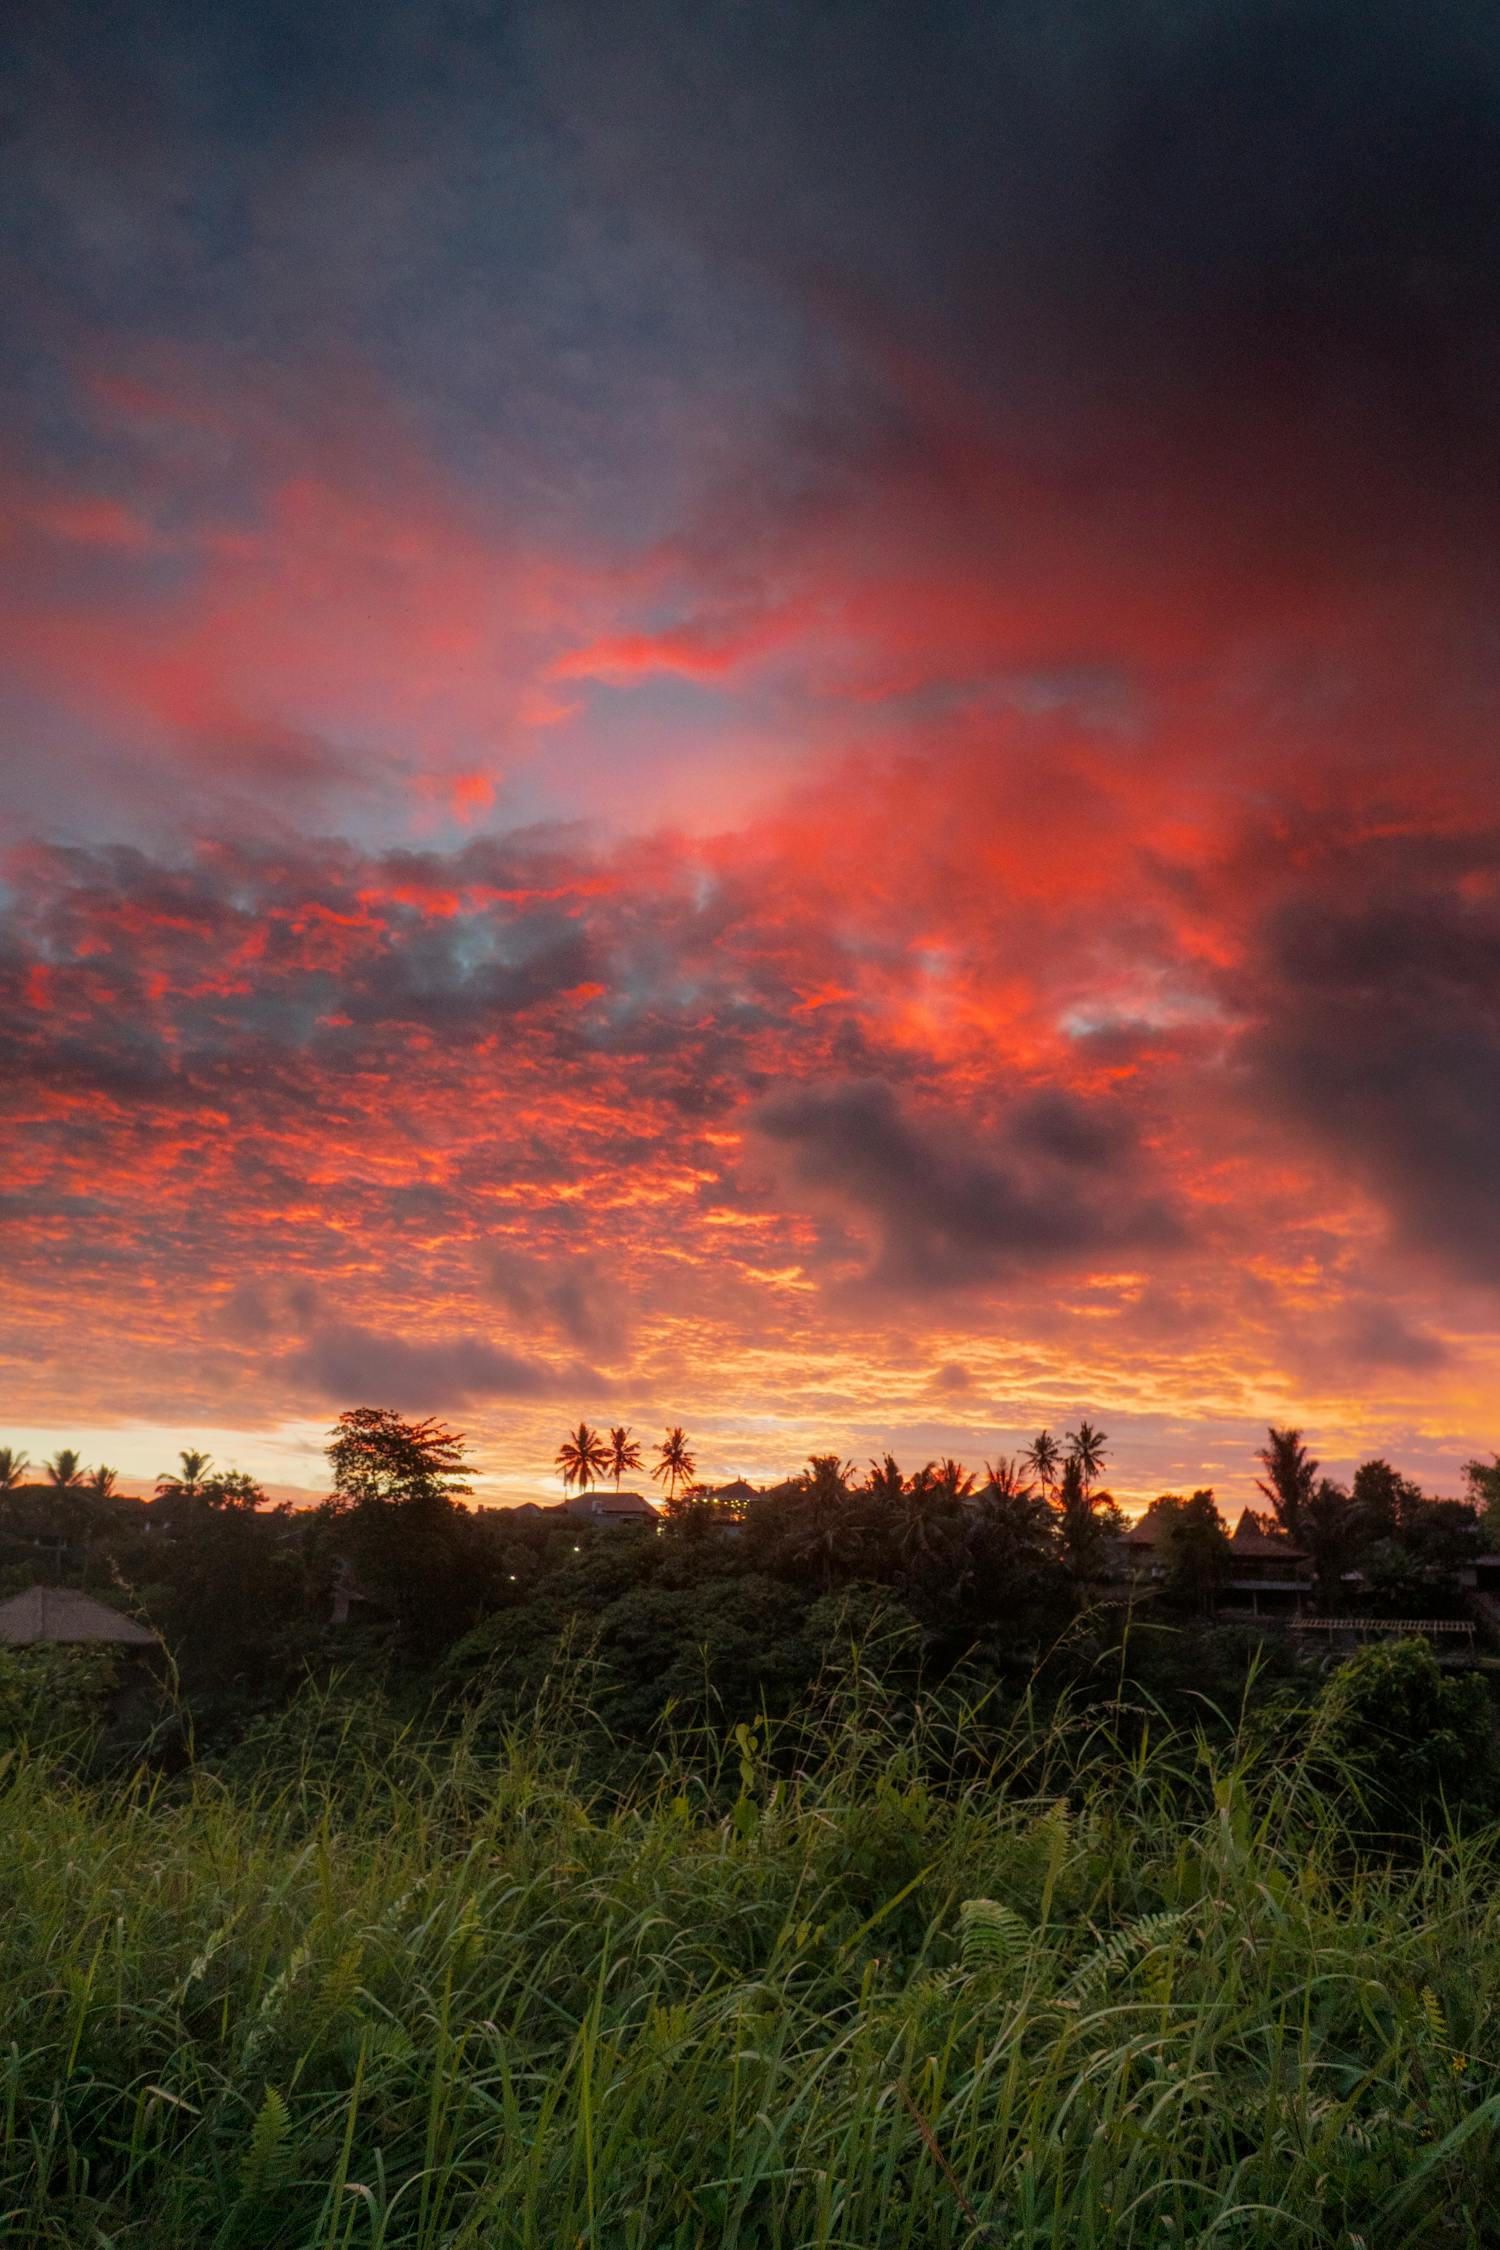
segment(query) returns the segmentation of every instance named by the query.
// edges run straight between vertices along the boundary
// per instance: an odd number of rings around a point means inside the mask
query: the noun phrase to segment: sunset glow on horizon
[[[322,1433],[349,1404],[442,1415],[471,1434],[480,1501],[556,1496],[553,1453],[570,1422],[683,1423],[705,1475],[774,1480],[815,1452],[983,1463],[1086,1416],[1104,1426],[1122,1499],[1211,1484],[1231,1507],[1249,1497],[1267,1422],[1297,1423],[1333,1472],[1380,1453],[1441,1494],[1500,1443],[1500,804],[1497,39],[1468,11],[903,9],[679,10],[664,5],[196,10],[168,1],[101,21],[23,8],[8,39],[26,124],[9,139],[0,499],[0,1014],[6,1027],[0,1440],[112,1462],[137,1486],[196,1443],[292,1495],[324,1491]]]

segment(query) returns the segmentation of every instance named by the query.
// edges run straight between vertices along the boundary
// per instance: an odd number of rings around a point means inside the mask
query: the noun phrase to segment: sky
[[[358,1402],[444,1416],[470,1433],[482,1499],[540,1497],[569,1423],[685,1424],[705,1475],[781,1476],[813,1450],[984,1461],[1086,1414],[1110,1433],[1116,1491],[1249,1495],[1266,1423],[1295,1421],[1332,1468],[1381,1452],[1445,1493],[1500,1430],[1500,17],[1454,0],[1055,0],[1052,6],[634,0],[15,3],[0,35],[0,1438],[152,1476],[191,1442],[289,1492],[319,1492],[328,1421]]]

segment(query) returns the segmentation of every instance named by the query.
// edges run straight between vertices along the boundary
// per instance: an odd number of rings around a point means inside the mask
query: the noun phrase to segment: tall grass
[[[506,1729],[477,1714],[457,1733],[383,1730],[379,1710],[309,1699],[264,1747],[260,1778],[82,1786],[22,1753],[5,1772],[0,1855],[0,2103],[5,2145],[0,2230],[12,2242],[302,2250],[813,2245],[911,2250],[966,2244],[1097,2246],[1491,2244],[1500,2178],[1500,1917],[1492,1837],[1451,1837],[1399,1855],[1354,1855],[1345,1822],[1309,1768],[1171,1734],[1132,1748],[1022,1714],[985,1772],[954,1770],[962,1714],[889,1721],[868,1684],[772,1743],[764,1726],[730,1732],[717,1764],[696,1744],[664,1751],[628,1790],[582,1779],[565,1702]]]

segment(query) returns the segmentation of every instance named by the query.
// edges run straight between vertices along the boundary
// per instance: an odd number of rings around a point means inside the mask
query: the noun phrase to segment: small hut
[[[33,1586],[0,1604],[0,1645],[19,1646],[74,1644],[114,1644],[135,1647],[156,1647],[158,1636],[146,1626],[78,1589]]]

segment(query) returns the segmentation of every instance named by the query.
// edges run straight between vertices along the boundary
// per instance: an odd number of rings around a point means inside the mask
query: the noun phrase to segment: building
[[[640,1494],[604,1488],[595,1489],[573,1494],[563,1501],[559,1510],[542,1510],[544,1514],[561,1513],[574,1518],[609,1525],[657,1523],[660,1512],[653,1503]]]
[[[33,1586],[0,1604],[0,1645],[22,1646],[88,1644],[155,1648],[159,1637],[146,1626],[78,1589]]]
[[[1313,1593],[1310,1556],[1284,1534],[1266,1529],[1253,1510],[1245,1509],[1230,1540],[1230,1569],[1224,1591],[1222,1608],[1258,1616],[1297,1616],[1309,1606]]]

